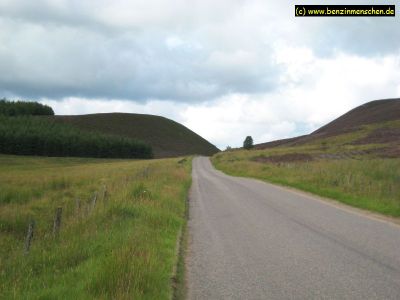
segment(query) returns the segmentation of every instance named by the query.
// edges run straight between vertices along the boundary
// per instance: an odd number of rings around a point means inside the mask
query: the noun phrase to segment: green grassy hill
[[[49,117],[61,122],[71,124],[85,130],[117,135],[136,139],[144,142],[152,146],[155,157],[173,157],[193,154],[208,155],[212,155],[220,151],[216,147],[200,136],[184,126],[167,118],[152,115],[120,113],[106,113],[102,114],[96,114],[72,116],[59,116]]]
[[[323,196],[335,199],[354,206],[394,216],[400,217],[400,98],[370,102],[356,108],[308,135],[256,145],[253,151],[239,150],[221,152],[213,156],[213,163],[219,169],[231,175],[253,177],[271,182],[294,187]]]

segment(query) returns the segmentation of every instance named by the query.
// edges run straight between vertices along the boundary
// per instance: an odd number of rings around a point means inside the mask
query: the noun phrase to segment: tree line
[[[50,156],[67,156],[86,157],[109,158],[152,158],[152,148],[143,142],[123,137],[83,131],[71,125],[60,123],[44,117],[30,116],[0,115],[0,153],[7,154],[27,155]]]
[[[0,100],[0,115],[10,116],[33,115],[54,115],[54,111],[51,107],[37,102],[25,101],[10,101],[4,98]]]

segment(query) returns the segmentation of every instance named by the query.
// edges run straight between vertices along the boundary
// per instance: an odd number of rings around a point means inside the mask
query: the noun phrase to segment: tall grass
[[[92,299],[169,299],[172,294],[172,272],[176,263],[178,235],[185,221],[185,204],[190,181],[191,162],[177,164],[178,159],[143,161],[128,161],[120,160],[39,158],[0,156],[0,299],[50,299],[59,298]],[[37,222],[29,255],[24,255],[23,249],[28,222],[33,219]],[[59,239],[54,238],[52,234],[54,211],[57,206],[63,207],[62,223]],[[95,191],[99,194],[96,206],[92,210],[92,198]],[[102,192],[105,185],[109,196],[102,200]]]
[[[231,153],[218,154],[213,157],[212,161],[217,168],[231,175],[257,178],[267,181],[294,187],[323,196],[332,198],[354,206],[394,216],[400,216],[400,159],[388,159],[365,157],[360,160],[351,159],[331,160],[319,160],[306,162],[266,163],[250,161],[254,154],[245,150]],[[264,151],[257,151],[258,155]],[[284,149],[279,149],[282,154]]]

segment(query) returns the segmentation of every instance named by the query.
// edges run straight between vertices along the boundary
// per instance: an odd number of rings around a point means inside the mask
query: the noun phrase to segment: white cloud
[[[400,55],[372,59],[339,53],[335,57],[327,58],[316,58],[310,49],[302,47],[298,49],[294,48],[279,49],[278,55],[286,53],[280,62],[287,66],[283,75],[285,84],[281,86],[279,90],[269,93],[254,95],[228,95],[211,102],[188,107],[182,114],[185,123],[192,129],[198,132],[215,143],[222,148],[227,145],[239,146],[246,135],[252,135],[256,143],[308,133],[314,130],[358,105],[372,100],[399,96],[400,68],[399,61]]]
[[[400,79],[399,56],[389,56],[371,59],[340,53],[331,58],[318,58],[307,48],[280,48],[275,49],[277,60],[284,65],[284,85],[278,90],[269,93],[249,94],[232,93],[200,103],[177,103],[172,100],[162,101],[155,99],[142,103],[125,100],[66,98],[61,101],[42,99],[43,103],[53,106],[57,114],[81,114],[105,112],[123,112],[152,114],[165,116],[183,124],[223,149],[227,146],[240,146],[245,136],[252,135],[256,143],[259,143],[304,134],[316,129],[354,107],[368,101],[376,99],[389,98],[400,94]],[[283,57],[279,58],[284,53]]]
[[[259,142],[306,133],[365,101],[400,96],[400,29],[397,18],[294,18],[294,1],[236,0],[174,0],[170,1],[154,0],[77,1],[73,0],[1,0],[0,5],[0,83],[0,95],[42,100],[54,107],[58,114],[71,114],[118,111],[164,115],[186,125],[222,148],[228,145],[239,146],[246,135],[251,135]],[[365,4],[363,0],[353,0],[354,4]],[[310,0],[304,0],[303,4],[312,4]],[[347,2],[338,0],[336,4]]]
[[[167,37],[165,42],[168,49],[172,50],[183,46],[185,43],[182,39],[177,36],[170,36],[168,37]]]
[[[300,135],[314,130],[356,106],[368,101],[376,99],[389,98],[400,94],[400,55],[390,55],[374,59],[339,53],[333,58],[317,58],[311,49],[303,47],[299,48],[281,46],[275,49],[275,56],[278,62],[284,66],[283,79],[284,84],[277,90],[268,93],[250,94],[231,93],[202,103],[177,103],[172,100],[162,101],[155,99],[143,103],[125,100],[66,98],[61,101],[42,99],[42,102],[52,106],[57,114],[79,114],[109,112],[123,112],[152,114],[165,116],[183,124],[223,149],[227,146],[240,146],[245,136],[252,135],[256,143]]]

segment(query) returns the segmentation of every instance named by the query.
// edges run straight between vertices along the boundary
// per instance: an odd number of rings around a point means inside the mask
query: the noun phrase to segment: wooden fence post
[[[53,229],[53,233],[54,237],[58,237],[61,225],[62,209],[62,207],[57,207],[56,210],[54,220]]]
[[[26,256],[29,252],[31,244],[33,237],[34,232],[35,222],[34,220],[31,220],[28,226],[28,230],[25,242],[25,248],[24,251]]]
[[[81,206],[80,199],[81,198],[76,198],[75,201],[75,208],[77,213],[81,212],[80,211]]]
[[[103,202],[106,202],[108,195],[107,189],[106,185],[104,185],[103,190]]]
[[[93,197],[92,204],[92,210],[95,208],[97,200],[97,192],[95,192]]]

